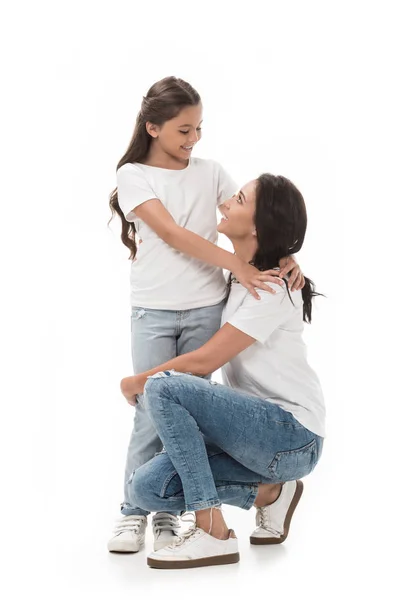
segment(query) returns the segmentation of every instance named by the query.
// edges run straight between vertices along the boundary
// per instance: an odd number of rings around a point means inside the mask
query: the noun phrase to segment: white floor
[[[25,594],[38,593],[45,598],[142,598],[146,600],[161,596],[168,598],[179,595],[192,598],[242,597],[317,598],[359,597],[389,587],[388,579],[383,576],[383,564],[388,564],[385,547],[379,545],[380,527],[375,519],[374,528],[366,519],[373,516],[373,509],[355,497],[351,489],[347,501],[338,497],[338,471],[333,450],[327,442],[323,461],[305,481],[304,493],[293,518],[289,537],[283,545],[272,547],[250,546],[248,537],[254,526],[254,510],[245,512],[228,506],[224,509],[228,525],[235,529],[240,543],[241,561],[235,565],[179,571],[159,571],[146,567],[146,555],[152,549],[151,528],[147,529],[146,550],[134,555],[109,554],[105,545],[118,512],[119,491],[117,483],[120,473],[106,456],[109,449],[106,444],[94,453],[96,439],[87,442],[85,447],[78,427],[77,435],[70,438],[70,450],[60,454],[55,489],[51,490],[45,480],[45,473],[37,469],[37,475],[43,482],[40,511],[21,512],[10,523],[11,531],[23,532],[27,527],[36,529],[29,552],[17,552],[16,580]],[[99,458],[90,481],[87,477],[88,465],[96,453]]]

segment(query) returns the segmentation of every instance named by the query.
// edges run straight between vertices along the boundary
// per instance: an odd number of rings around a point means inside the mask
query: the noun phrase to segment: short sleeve
[[[226,200],[230,198],[238,191],[239,187],[235,181],[231,177],[223,168],[219,163],[217,163],[218,173],[218,178],[217,201],[217,205],[219,205]]]
[[[228,320],[231,325],[245,333],[261,343],[264,344],[274,331],[292,315],[294,308],[290,301],[287,291],[279,285],[268,283],[276,291],[276,295],[262,290],[256,289],[262,300],[256,300],[248,291],[242,303],[235,312]]]
[[[132,164],[125,164],[117,172],[118,202],[128,222],[133,222],[135,218],[134,209],[145,201],[156,198],[157,196],[148,183],[143,173],[139,168]]]

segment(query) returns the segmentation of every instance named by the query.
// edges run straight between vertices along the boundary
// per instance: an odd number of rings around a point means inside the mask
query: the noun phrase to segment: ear
[[[149,135],[154,138],[157,138],[159,134],[159,126],[156,125],[148,121],[146,123],[146,130]]]
[[[255,228],[252,232],[252,235],[256,237],[257,236],[257,232]]]

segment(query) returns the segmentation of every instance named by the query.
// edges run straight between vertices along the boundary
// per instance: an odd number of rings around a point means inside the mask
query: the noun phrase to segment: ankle
[[[279,498],[282,488],[283,484],[280,483],[276,484],[259,484],[257,496],[253,505],[258,508],[264,507],[274,503]]]
[[[223,518],[221,510],[218,506],[212,508],[196,512],[196,526],[217,539],[225,540],[229,538],[230,532]]]

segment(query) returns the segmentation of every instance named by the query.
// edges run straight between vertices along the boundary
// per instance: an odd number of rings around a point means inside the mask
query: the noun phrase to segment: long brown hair
[[[251,263],[260,270],[266,270],[278,267],[280,259],[298,252],[303,244],[307,227],[307,213],[303,196],[293,183],[283,176],[275,176],[268,173],[258,176],[256,188],[256,205],[254,222],[257,234],[258,247]],[[316,292],[314,282],[305,276],[305,284],[302,289],[303,307],[303,318],[305,322],[311,323],[312,311],[312,298],[323,294]],[[291,300],[286,280],[285,282]]]
[[[146,130],[146,121],[161,126],[167,121],[176,117],[185,106],[195,106],[199,104],[201,99],[197,91],[188,83],[181,79],[171,76],[163,79],[152,85],[143,99],[137,118],[132,138],[126,151],[118,163],[117,170],[124,164],[129,163],[139,162],[145,159],[149,151],[152,138]],[[135,235],[136,231],[133,223],[127,222],[118,202],[118,191],[116,187],[110,195],[109,202],[112,213],[111,220],[117,213],[122,221],[121,241],[130,249],[130,259],[134,260],[137,250]]]

